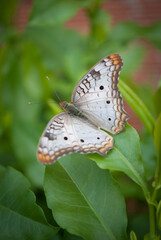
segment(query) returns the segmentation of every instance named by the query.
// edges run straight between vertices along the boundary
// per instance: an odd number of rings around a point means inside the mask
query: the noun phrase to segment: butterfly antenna
[[[57,93],[50,80],[48,76],[46,76],[46,77],[50,84],[56,96],[59,101],[60,103],[61,101],[61,100]]]

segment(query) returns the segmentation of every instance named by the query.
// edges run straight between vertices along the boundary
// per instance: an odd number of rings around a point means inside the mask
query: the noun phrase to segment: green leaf
[[[4,26],[12,25],[13,23],[13,13],[14,15],[16,8],[17,10],[17,6],[19,2],[19,0],[12,0],[4,1],[6,0],[1,0],[0,5],[1,3],[0,10],[0,23]]]
[[[42,74],[45,79],[43,74],[44,72],[42,68],[40,58],[37,52],[34,47],[28,44],[21,44],[17,42],[12,42],[12,44],[8,45],[4,55],[0,56],[0,78],[2,79],[1,90],[0,88],[2,100],[1,101],[2,109],[5,109],[5,114],[3,114],[3,118],[5,115],[10,116],[10,121],[8,125],[6,119],[3,120],[3,128],[6,124],[5,130],[1,139],[5,139],[5,144],[10,146],[9,153],[15,158],[17,166],[15,167],[22,169],[26,176],[31,180],[33,185],[37,187],[42,187],[44,168],[44,166],[37,161],[36,156],[36,147],[42,130],[38,125],[40,118],[39,116],[40,112],[40,105],[29,105],[27,101],[31,100],[33,101],[35,96],[36,101],[45,93],[47,92],[47,88],[45,88],[40,80]],[[8,50],[13,48],[13,51]],[[25,155],[24,152],[24,147],[25,149]],[[44,110],[43,115],[44,117]]]
[[[37,49],[40,53],[41,58],[45,68],[49,71],[53,72],[54,70],[54,78],[58,77],[55,73],[59,73],[58,78],[59,80],[59,85],[63,85],[60,80],[60,73],[69,76],[69,79],[66,79],[68,85],[71,80],[79,80],[79,77],[85,65],[84,60],[84,56],[87,45],[86,47],[85,43],[85,39],[77,33],[73,31],[64,28],[60,26],[56,26],[52,27],[28,27],[23,37],[33,44],[34,44]],[[78,74],[78,79],[75,78]],[[65,83],[64,76],[63,78]]]
[[[153,178],[155,172],[156,166],[157,155],[155,147],[153,138],[152,137],[148,132],[144,130],[141,134],[140,139],[140,143],[142,155],[143,163],[145,171],[145,176],[147,180],[149,180]]]
[[[53,227],[48,224],[46,220],[42,210],[36,203],[36,199],[34,195],[29,188],[31,186],[27,180],[21,173],[16,170],[12,168],[7,168],[7,169],[0,167],[0,220],[1,224],[0,225],[1,239],[12,240],[22,239],[27,240],[29,239],[38,240],[53,236],[57,233],[58,229],[57,227]]]
[[[140,32],[140,27],[137,23],[129,22],[121,22],[123,23],[119,23],[116,27],[114,27],[110,33],[109,38],[110,41],[115,43],[118,42],[119,42],[120,45],[126,45],[130,42],[138,37]]]
[[[145,50],[143,46],[139,45],[133,45],[135,46],[130,46],[121,51],[119,49],[119,53],[121,57],[123,60],[124,65],[121,71],[121,75],[123,79],[129,79],[129,75],[130,76],[133,74],[140,68],[144,58],[144,54]]]
[[[157,120],[154,132],[154,141],[157,152],[157,164],[155,177],[156,179],[156,184],[157,184],[161,185],[161,114],[160,114]]]
[[[82,237],[71,234],[64,230],[63,239],[64,240],[83,240],[83,238]]]
[[[91,33],[89,37],[89,42],[90,40],[89,47],[92,48],[98,46],[98,43],[100,46],[100,43],[105,41],[107,37],[107,35],[110,30],[110,18],[106,11],[98,7],[99,3],[98,2],[95,4],[93,4],[92,8],[89,8],[88,11],[88,15],[90,19],[91,29]],[[92,42],[92,44],[90,47],[90,43]],[[93,45],[95,46],[92,46]]]
[[[137,235],[138,240],[142,240],[144,239],[144,235],[149,231],[149,218],[148,214],[144,214],[139,212],[140,213],[137,213],[133,216],[129,216],[128,221],[128,229],[131,230],[131,228],[133,232],[135,232],[136,237]]]
[[[44,166],[37,160],[36,153],[37,146],[39,137],[41,136],[40,130],[41,129],[36,127],[34,123],[28,121],[28,122],[15,121],[13,124],[13,129],[11,141],[12,141],[13,151],[16,157],[17,157],[17,161],[19,165],[23,169],[24,173],[30,180],[35,187],[39,187],[40,188],[42,187],[44,171]],[[24,154],[24,145],[25,147],[26,154]]]
[[[153,116],[147,107],[144,103],[132,89],[124,82],[120,79],[119,83],[119,87],[120,91],[125,99],[136,113],[139,117],[140,119],[151,135],[153,135],[153,133],[155,125],[155,120]]]
[[[136,23],[132,22],[121,22],[123,23],[119,23],[110,33],[109,40],[114,43],[119,42],[120,45],[127,46],[127,44],[136,39],[140,37],[144,37],[148,39],[150,41],[160,50],[161,48],[161,38],[160,34],[161,30],[161,22],[158,22],[150,26],[141,26]]]
[[[82,6],[86,5],[85,2],[86,1],[81,1],[67,0],[69,1],[63,0],[44,0],[40,2],[41,1],[36,0],[34,3],[30,17],[29,21],[29,25],[40,26],[51,26],[62,23],[69,19],[70,18],[76,13],[80,6]]]
[[[156,116],[155,108],[153,100],[154,91],[153,90],[152,81],[151,83],[147,83],[144,85],[140,85],[132,84],[132,86],[130,86],[137,95],[142,101],[151,114],[151,116],[152,114],[154,119]]]
[[[154,235],[152,235],[149,233],[144,236],[144,240],[160,240],[160,236]]]
[[[134,231],[131,231],[130,234],[130,240],[137,240],[136,233],[135,235]]]
[[[94,154],[90,154],[89,157],[95,161],[100,168],[104,169],[108,169],[120,171],[124,172],[127,175],[134,181],[138,184],[140,185],[144,192],[145,193],[147,192],[147,188],[146,183],[144,179],[144,172],[143,165],[141,157],[140,145],[139,140],[139,136],[134,128],[133,128],[128,124],[126,124],[124,131],[115,136],[114,137],[114,148],[108,152],[106,157],[103,157],[99,155]]]
[[[161,33],[160,35],[161,31],[161,20],[160,22],[156,22],[156,23],[150,26],[144,27],[142,27],[142,33],[141,33],[143,37],[147,38],[148,40],[152,42],[155,46],[156,47],[160,50],[161,50]]]
[[[46,168],[44,183],[45,193],[47,200],[48,206],[52,209],[53,215],[56,221],[61,227],[66,229],[70,233],[81,236],[85,239],[92,240],[104,239],[108,240],[116,240],[126,239],[126,227],[127,221],[126,216],[125,203],[117,185],[107,170],[102,170],[96,166],[96,164],[84,156],[76,153],[74,154],[65,156],[53,165]]]
[[[161,103],[160,105],[161,101],[161,79],[159,85],[159,86],[153,97],[153,99],[155,110],[158,116],[160,114],[161,110]]]

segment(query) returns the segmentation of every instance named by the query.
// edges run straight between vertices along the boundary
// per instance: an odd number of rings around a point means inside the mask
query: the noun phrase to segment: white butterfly
[[[128,114],[124,110],[123,101],[120,93],[118,90],[118,81],[119,73],[123,64],[121,57],[117,54],[113,54],[106,57],[100,61],[92,68],[89,71],[77,84],[72,94],[71,103],[63,102],[59,103],[61,107],[65,111],[53,117],[48,124],[39,142],[37,152],[39,161],[46,164],[50,164],[54,162],[62,156],[73,152],[88,153],[96,152],[104,156],[113,146],[113,138],[101,128],[113,134],[116,134],[123,130],[126,122],[128,118]]]

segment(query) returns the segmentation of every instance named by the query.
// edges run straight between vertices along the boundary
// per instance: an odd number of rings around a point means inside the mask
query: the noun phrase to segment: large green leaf
[[[114,136],[114,147],[109,153],[108,152],[106,157],[103,157],[99,155],[94,154],[90,154],[89,157],[95,161],[98,165],[101,168],[105,169],[118,170],[123,172],[127,175],[134,181],[141,186],[141,187],[145,193],[147,192],[147,188],[146,183],[144,179],[144,172],[143,165],[141,157],[140,145],[139,140],[139,136],[134,128],[133,128],[128,124],[127,124],[123,132],[119,133],[118,135]]]
[[[0,167],[0,223],[1,221],[0,227],[1,239],[12,240],[25,239],[23,240],[31,239],[36,240],[44,239],[51,236],[55,235],[59,229],[57,227],[53,227],[48,224],[46,220],[42,210],[36,203],[36,199],[34,195],[29,188],[30,185],[26,178],[19,172],[11,168],[7,168],[7,169]]]
[[[58,224],[63,228],[73,234],[81,236],[85,239],[92,240],[104,239],[108,240],[115,239],[119,240],[126,239],[126,227],[127,221],[126,216],[125,203],[123,198],[116,183],[112,178],[110,174],[107,170],[102,170],[93,162],[84,156],[76,153],[71,155],[67,155],[51,166],[47,166],[45,174],[44,185],[48,206],[52,209],[53,215]]]

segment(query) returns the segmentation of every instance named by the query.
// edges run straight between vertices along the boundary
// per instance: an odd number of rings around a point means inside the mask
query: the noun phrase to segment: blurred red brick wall
[[[161,1],[159,0],[113,0],[115,1],[110,0],[112,1],[107,1],[102,4],[102,5],[112,16],[112,20],[113,24],[115,24],[121,21],[133,21],[145,26],[149,25],[156,22],[157,21],[161,20]]]
[[[110,14],[111,18],[111,23],[114,27],[118,22],[127,21],[136,22],[144,26],[151,25],[157,21],[161,20],[161,0],[109,0],[102,3],[102,8]],[[155,89],[161,75],[161,54],[151,43],[146,40],[141,39],[142,43],[146,46],[147,52],[145,59],[140,69],[134,76],[134,80],[139,83],[144,83],[144,84],[148,81],[152,81]],[[86,13],[83,9],[81,9],[65,24],[67,28],[74,29],[83,34],[87,34],[90,27],[88,19]],[[14,21],[17,29],[21,30],[25,28],[29,14],[32,4],[32,0],[21,0],[19,6],[15,15]],[[139,131],[142,127],[141,122],[131,109],[127,106],[125,107],[130,115],[129,123],[133,126]]]

